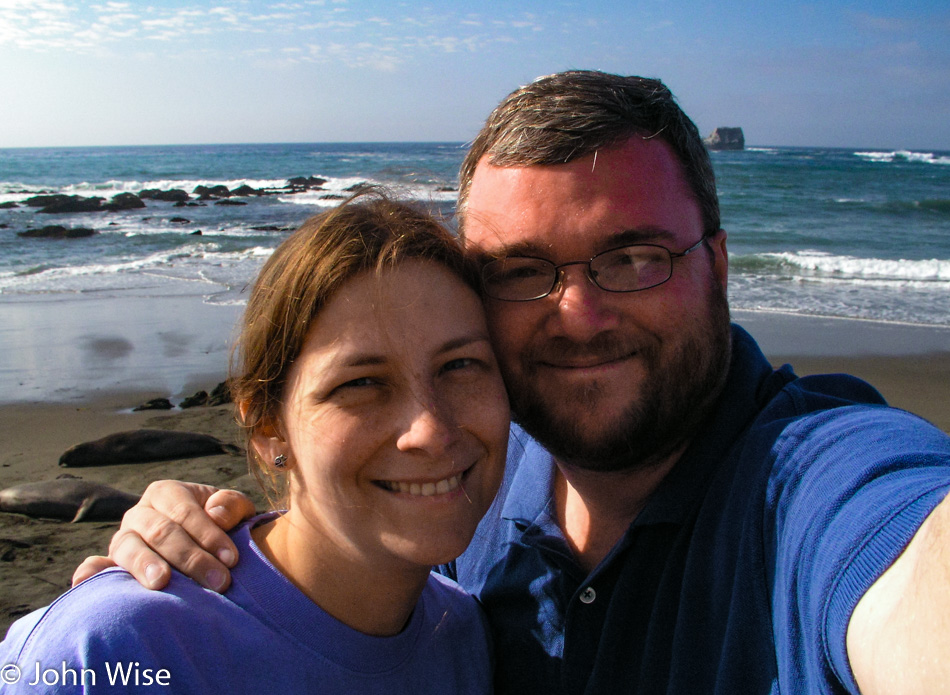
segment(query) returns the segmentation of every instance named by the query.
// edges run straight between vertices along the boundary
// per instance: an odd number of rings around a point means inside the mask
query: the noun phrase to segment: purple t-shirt
[[[0,667],[13,663],[21,670],[18,683],[11,683],[14,671],[4,671],[4,692],[102,692],[285,693],[331,694],[370,693],[491,693],[491,647],[484,618],[478,603],[450,580],[432,574],[405,630],[393,637],[371,637],[350,628],[323,611],[274,568],[250,538],[251,521],[231,533],[242,558],[232,573],[232,586],[221,596],[176,573],[165,591],[146,591],[125,570],[107,570],[73,588],[50,605],[15,622],[0,647]]]

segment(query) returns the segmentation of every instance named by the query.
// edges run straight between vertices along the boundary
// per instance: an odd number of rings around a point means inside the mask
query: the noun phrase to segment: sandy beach
[[[67,469],[59,468],[58,457],[71,445],[115,432],[146,427],[207,433],[232,444],[242,443],[229,406],[201,407],[184,410],[130,412],[131,407],[157,396],[171,397],[174,402],[199,388],[209,390],[224,376],[229,326],[237,312],[200,309],[188,318],[162,329],[169,313],[149,314],[143,300],[131,300],[116,316],[148,316],[148,320],[113,321],[94,331],[83,330],[84,340],[76,340],[76,329],[57,343],[57,359],[30,368],[22,357],[16,370],[0,370],[0,488],[31,481],[53,480],[64,471],[139,495],[152,480],[175,478],[240,489],[254,495],[260,509],[265,507],[243,457],[225,454],[169,462]],[[873,383],[893,405],[915,412],[950,433],[950,329],[768,314],[737,313],[735,319],[755,335],[773,364],[792,363],[799,373],[850,372]],[[103,553],[118,523],[96,522],[71,523],[0,513],[0,631],[19,617],[50,602],[67,588],[73,569],[86,555]],[[23,355],[40,355],[39,337],[20,325],[17,350]],[[62,313],[41,320],[56,326],[71,320]],[[75,319],[79,327],[92,323],[88,316]],[[23,306],[6,315],[28,316]],[[164,339],[153,338],[160,331],[168,333]]]

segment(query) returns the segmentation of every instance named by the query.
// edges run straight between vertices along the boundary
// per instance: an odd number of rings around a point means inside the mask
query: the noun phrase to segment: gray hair
[[[460,170],[458,213],[462,223],[476,165],[487,154],[489,164],[500,167],[563,164],[621,143],[634,136],[660,139],[668,144],[680,163],[684,177],[700,207],[705,231],[710,233],[720,228],[720,213],[714,173],[708,153],[697,128],[676,103],[671,91],[659,80],[632,76],[621,76],[595,71],[567,71],[543,77],[510,93],[491,114],[470,148]]]

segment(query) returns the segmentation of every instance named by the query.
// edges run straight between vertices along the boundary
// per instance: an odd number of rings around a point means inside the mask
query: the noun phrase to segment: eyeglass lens
[[[594,257],[588,264],[591,279],[605,291],[626,292],[649,288],[663,283],[671,277],[672,263],[670,252],[662,246],[636,245],[611,250]],[[484,288],[487,294],[497,299],[523,301],[544,297],[552,291],[557,284],[559,267],[543,259],[524,257],[510,257],[496,260],[485,265],[483,271]]]

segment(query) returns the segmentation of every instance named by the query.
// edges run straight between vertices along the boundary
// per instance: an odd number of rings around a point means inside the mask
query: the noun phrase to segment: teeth
[[[460,476],[454,476],[437,482],[415,483],[408,483],[396,481],[380,481],[381,486],[391,491],[405,493],[415,496],[432,496],[438,494],[444,494],[452,491],[458,488],[460,484]]]

